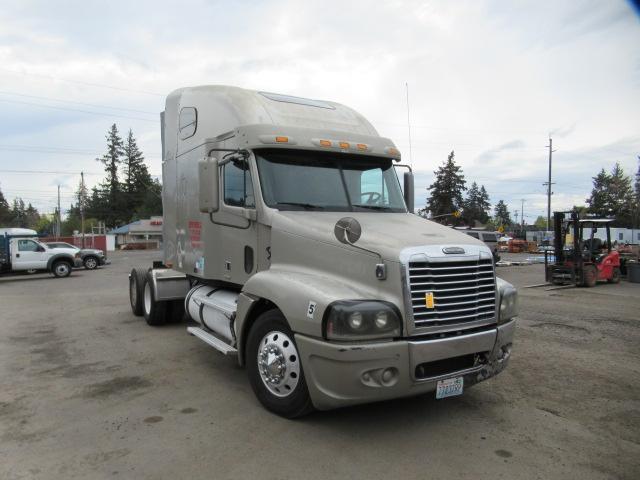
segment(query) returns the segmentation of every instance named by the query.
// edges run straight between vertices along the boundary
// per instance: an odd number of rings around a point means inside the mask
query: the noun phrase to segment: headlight
[[[366,340],[399,337],[401,333],[401,327],[400,318],[394,305],[388,302],[352,300],[354,301],[340,301],[332,303],[327,309],[324,318],[324,326],[325,338],[332,340]]]
[[[499,278],[496,279],[500,297],[500,306],[498,323],[504,323],[516,316],[518,312],[517,309],[517,290],[509,283]]]

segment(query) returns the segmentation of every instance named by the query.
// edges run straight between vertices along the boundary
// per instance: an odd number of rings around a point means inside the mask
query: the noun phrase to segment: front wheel
[[[582,279],[582,286],[589,288],[596,286],[597,280],[597,270],[595,266],[591,265],[583,266]]]
[[[72,268],[71,264],[66,261],[57,261],[52,266],[52,271],[53,275],[57,278],[62,278],[67,277],[71,274]]]
[[[84,259],[83,264],[85,268],[85,269],[92,270],[96,269],[99,265],[99,262],[97,258],[93,256],[89,256]]]
[[[287,418],[293,418],[305,415],[314,410],[312,405],[302,368],[300,357],[295,344],[294,337],[282,313],[277,310],[270,310],[260,315],[251,329],[247,341],[246,358],[247,370],[250,383],[255,394],[264,407],[270,411]]]
[[[612,277],[607,281],[610,283],[616,284],[620,282],[621,274],[620,268],[618,267],[614,267],[612,273]]]

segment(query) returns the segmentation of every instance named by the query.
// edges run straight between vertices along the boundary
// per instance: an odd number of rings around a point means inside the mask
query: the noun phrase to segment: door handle
[[[19,258],[20,256],[20,255],[18,252],[16,255],[16,258]]]

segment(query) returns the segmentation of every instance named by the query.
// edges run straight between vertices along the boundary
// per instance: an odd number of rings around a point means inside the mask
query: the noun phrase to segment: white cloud
[[[524,196],[535,211],[544,211],[548,136],[551,131],[557,144],[554,205],[583,201],[590,188],[590,176],[619,160],[628,172],[635,171],[640,145],[640,51],[640,23],[629,5],[622,0],[611,2],[459,2],[391,1],[383,2],[215,1],[182,1],[179,10],[170,2],[111,2],[99,5],[85,1],[65,2],[64,6],[42,0],[8,3],[0,12],[0,93],[0,155],[0,168],[101,172],[94,155],[37,153],[2,150],[2,145],[60,146],[102,152],[106,130],[115,120],[123,132],[132,127],[155,173],[160,173],[158,115],[92,108],[7,95],[17,93],[154,112],[163,110],[163,95],[180,86],[206,83],[235,85],[343,102],[366,115],[383,135],[393,138],[408,158],[405,100],[405,81],[410,87],[413,157],[420,203],[432,172],[453,148],[468,180],[485,184],[494,202],[503,197],[514,210]],[[52,176],[31,177],[0,173],[2,190],[30,192],[35,200],[41,191],[43,207],[49,208]],[[47,104],[152,120],[103,116],[10,103],[5,100]]]

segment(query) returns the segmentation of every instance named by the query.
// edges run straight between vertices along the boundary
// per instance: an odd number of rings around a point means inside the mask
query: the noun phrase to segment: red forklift
[[[591,287],[595,286],[598,281],[606,281],[610,283],[619,283],[621,274],[620,267],[620,256],[618,252],[612,249],[610,226],[614,219],[594,218],[580,218],[575,210],[570,212],[554,212],[554,258],[552,263],[547,264],[546,271],[546,280],[557,285],[572,284],[576,286]],[[599,229],[606,229],[606,242],[595,236]]]

